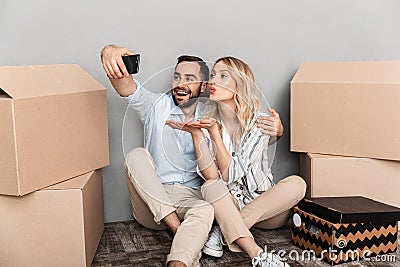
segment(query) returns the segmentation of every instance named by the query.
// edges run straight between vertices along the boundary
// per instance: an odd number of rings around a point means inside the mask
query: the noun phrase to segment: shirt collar
[[[180,107],[176,106],[174,101],[173,100],[172,94],[170,94],[171,102],[171,115],[184,115]],[[200,114],[201,116],[201,111],[200,109],[202,105],[201,101],[197,101],[195,112],[195,118],[197,118]]]

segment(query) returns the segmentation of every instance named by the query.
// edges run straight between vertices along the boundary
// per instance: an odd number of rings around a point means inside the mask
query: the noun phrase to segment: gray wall
[[[273,167],[276,179],[298,172],[298,155],[289,151],[289,82],[301,63],[307,61],[343,61],[400,59],[399,11],[400,1],[395,0],[353,1],[346,0],[326,1],[315,0],[271,1],[217,1],[213,0],[197,1],[137,1],[73,0],[63,1],[41,0],[0,0],[0,65],[24,65],[62,63],[77,63],[108,88],[108,99],[111,165],[104,169],[104,193],[106,222],[131,219],[130,205],[124,177],[122,139],[122,127],[126,106],[114,91],[102,70],[99,58],[100,49],[106,44],[113,43],[128,47],[142,54],[141,72],[137,77],[143,81],[159,71],[174,64],[177,56],[184,53],[200,55],[210,61],[225,55],[233,55],[242,59],[252,67],[259,84],[272,107],[278,110],[286,127],[285,135],[279,142]],[[129,122],[124,131],[124,147],[128,149],[143,145],[142,126],[135,115],[129,117]],[[171,83],[168,70],[151,81],[151,90],[165,91]]]

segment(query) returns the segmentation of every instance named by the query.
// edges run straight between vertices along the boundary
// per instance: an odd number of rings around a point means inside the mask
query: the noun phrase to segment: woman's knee
[[[263,221],[259,222],[258,223],[254,225],[254,227],[262,229],[271,230],[280,228],[286,225],[287,225],[288,222],[290,217],[291,217],[292,211],[293,210],[289,209],[275,216]]]
[[[287,186],[288,194],[292,195],[293,196],[297,196],[298,201],[299,200],[305,197],[307,187],[306,183],[302,177],[296,175],[292,175],[280,181],[288,185]]]
[[[224,196],[228,194],[229,192],[226,185],[221,181],[219,180],[208,180],[202,185],[201,190],[202,196],[204,200],[210,203],[212,203],[220,199]]]

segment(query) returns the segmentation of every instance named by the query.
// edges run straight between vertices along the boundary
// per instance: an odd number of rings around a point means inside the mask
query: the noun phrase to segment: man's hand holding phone
[[[135,82],[129,72],[128,69],[133,73],[137,72],[138,68],[139,60],[139,55],[135,55],[135,53],[130,50],[126,48],[120,47],[113,45],[107,45],[102,49],[101,53],[101,57],[102,65],[110,81],[114,88],[120,96],[126,97],[135,93],[137,87]],[[124,62],[124,58],[128,65],[126,66]]]
[[[129,72],[133,73],[137,73],[140,59],[140,55],[136,54],[130,50],[126,48],[120,47],[113,45],[108,45],[103,48],[101,52],[101,58],[103,67],[107,75],[111,79],[121,79],[125,77],[131,77]],[[129,69],[128,72],[127,65]],[[126,63],[125,65],[124,60]]]

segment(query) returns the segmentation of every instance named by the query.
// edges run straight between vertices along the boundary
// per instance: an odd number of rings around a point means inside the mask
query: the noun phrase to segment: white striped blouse
[[[268,157],[267,153],[269,137],[261,133],[261,129],[257,127],[256,123],[254,122],[248,127],[249,129],[242,135],[240,146],[235,147],[228,133],[224,128],[222,122],[221,123],[223,128],[222,131],[222,139],[224,144],[231,156],[231,161],[229,167],[229,177],[227,182],[224,181],[232,195],[237,199],[240,209],[260,195],[262,193],[270,188],[274,185],[272,172],[268,164]],[[204,131],[206,139],[207,139],[210,149],[215,157],[208,132]],[[263,113],[259,113],[258,116],[266,116],[269,114]]]

